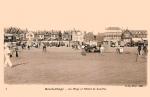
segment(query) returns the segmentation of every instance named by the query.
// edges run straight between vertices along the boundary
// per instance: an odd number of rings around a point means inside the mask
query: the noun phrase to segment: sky
[[[100,32],[104,32],[105,28],[111,26],[132,29],[137,29],[141,30],[145,29],[147,30],[150,24],[150,16],[149,9],[150,9],[148,0],[0,0],[0,24],[4,27],[8,27],[10,26],[19,27],[23,29],[29,28],[27,29],[32,30],[49,30],[53,29],[58,30],[69,30],[74,28],[83,31],[92,31],[95,33]]]

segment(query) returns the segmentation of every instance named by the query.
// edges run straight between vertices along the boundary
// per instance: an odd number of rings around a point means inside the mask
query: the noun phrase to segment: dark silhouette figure
[[[148,49],[147,51],[147,46],[145,44],[143,47],[144,54],[147,55]]]
[[[138,54],[141,55],[141,45],[138,45]]]
[[[30,46],[28,44],[28,50],[30,50]]]
[[[15,48],[16,56],[17,57],[19,57],[18,51],[18,47]]]
[[[43,52],[46,52],[46,46],[47,45],[43,44]]]

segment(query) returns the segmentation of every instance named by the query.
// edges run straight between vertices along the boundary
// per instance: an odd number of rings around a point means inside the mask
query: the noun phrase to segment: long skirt
[[[12,67],[12,62],[10,60],[10,56],[6,54],[5,55],[5,61],[4,62],[5,66],[7,66]]]
[[[83,50],[82,48],[81,55],[86,56],[86,52],[84,48]]]

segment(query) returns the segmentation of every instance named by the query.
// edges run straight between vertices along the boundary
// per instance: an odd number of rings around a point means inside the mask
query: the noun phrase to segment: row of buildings
[[[13,34],[9,33],[5,33],[5,41],[19,40],[24,41],[62,41],[70,43],[68,42],[72,41],[70,42],[74,42],[83,43],[81,42],[92,43],[99,42],[109,46],[113,46],[129,44],[134,43],[141,41],[147,41],[147,30],[138,30],[122,29],[118,27],[107,27],[103,33],[99,33],[96,35],[94,35],[91,31],[90,34],[84,31],[85,32],[83,32],[79,30],[71,30],[63,31],[63,34],[60,30],[58,31],[54,30],[48,31],[29,31],[27,30],[23,32],[25,33],[17,33]],[[86,37],[84,36],[89,36],[87,34],[94,37]],[[86,38],[91,38],[88,42]]]
[[[128,46],[132,46],[136,45],[139,42],[144,42],[148,44],[148,34],[147,30],[134,30],[126,29],[122,29],[118,27],[107,27],[104,32],[100,33],[99,33],[93,37],[95,39],[91,39],[90,44],[91,42],[91,44],[96,42],[97,44],[98,42],[107,46],[116,46],[120,45],[124,46],[124,45]],[[90,33],[91,33],[93,32],[87,32],[89,33],[83,32],[76,32],[78,33],[73,33],[72,35],[73,39],[71,40],[76,41],[84,42],[88,43],[85,38],[86,38],[85,36]],[[89,34],[91,35],[93,34]]]
[[[147,30],[135,30],[125,29],[121,29],[118,27],[108,27],[107,29],[106,27],[104,34],[103,32],[104,39],[105,40],[103,40],[105,44],[107,44],[111,46],[112,44],[117,45],[133,45],[138,42],[142,42],[146,41],[146,43],[148,39],[147,37],[148,35]]]

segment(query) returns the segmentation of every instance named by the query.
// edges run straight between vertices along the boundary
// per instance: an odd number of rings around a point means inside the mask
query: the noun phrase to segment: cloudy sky
[[[19,27],[23,29],[27,28],[30,30],[48,30],[50,29],[67,30],[75,28],[83,31],[86,30],[86,31],[103,32],[105,28],[105,27],[112,26],[117,26],[125,28],[134,29],[148,29],[148,27],[150,23],[150,16],[149,9],[150,9],[148,0],[0,0],[0,20],[1,24],[5,27],[11,26],[15,26]]]

